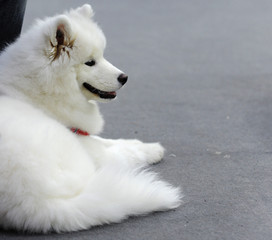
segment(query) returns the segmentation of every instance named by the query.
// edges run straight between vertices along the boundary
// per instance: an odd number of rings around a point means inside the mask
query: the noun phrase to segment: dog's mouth
[[[103,99],[112,99],[116,97],[116,92],[108,92],[97,89],[86,82],[84,82],[83,85],[87,90]]]

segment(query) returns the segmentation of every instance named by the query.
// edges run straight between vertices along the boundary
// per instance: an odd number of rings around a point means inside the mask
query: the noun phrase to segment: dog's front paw
[[[163,158],[165,150],[161,144],[159,143],[147,143],[143,144],[143,150],[146,156],[146,159],[149,164],[153,164],[159,162]]]

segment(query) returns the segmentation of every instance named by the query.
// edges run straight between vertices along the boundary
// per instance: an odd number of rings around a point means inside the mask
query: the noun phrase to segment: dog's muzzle
[[[89,84],[90,83],[84,82],[83,84],[84,88],[103,99],[114,99],[116,97],[116,93],[115,91],[109,92],[101,90],[98,89]],[[117,79],[119,83],[123,86],[127,81],[128,80],[128,76],[122,73],[122,74],[119,75]]]

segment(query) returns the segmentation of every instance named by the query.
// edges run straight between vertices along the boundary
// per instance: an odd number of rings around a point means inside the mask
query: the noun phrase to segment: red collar
[[[70,130],[74,133],[78,135],[85,136],[89,136],[90,134],[86,131],[84,131],[78,128],[72,128],[74,127],[70,128]]]

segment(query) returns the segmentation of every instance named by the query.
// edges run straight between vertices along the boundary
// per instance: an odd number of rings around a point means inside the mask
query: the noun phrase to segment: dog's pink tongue
[[[115,96],[116,96],[116,92],[108,92],[108,94]]]

